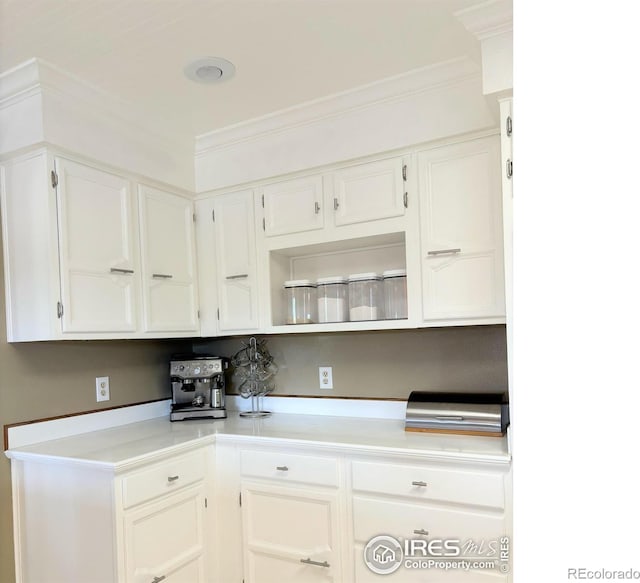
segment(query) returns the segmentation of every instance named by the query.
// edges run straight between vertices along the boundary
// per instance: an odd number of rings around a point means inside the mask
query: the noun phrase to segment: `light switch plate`
[[[319,383],[320,389],[333,389],[332,371],[332,367],[319,367]]]
[[[109,377],[96,377],[96,402],[106,401],[110,400]]]

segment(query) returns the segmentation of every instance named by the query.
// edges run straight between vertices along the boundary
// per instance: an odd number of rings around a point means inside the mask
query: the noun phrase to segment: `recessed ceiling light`
[[[216,83],[229,79],[235,75],[235,66],[230,62],[224,59],[215,57],[202,57],[191,62],[184,68],[184,72],[187,78],[196,82],[209,84]]]

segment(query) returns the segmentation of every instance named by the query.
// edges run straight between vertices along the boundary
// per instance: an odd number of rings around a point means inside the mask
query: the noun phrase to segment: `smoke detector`
[[[196,82],[208,84],[218,83],[229,79],[235,75],[235,66],[230,62],[224,59],[215,57],[203,57],[194,60],[185,66],[184,73],[187,78]]]

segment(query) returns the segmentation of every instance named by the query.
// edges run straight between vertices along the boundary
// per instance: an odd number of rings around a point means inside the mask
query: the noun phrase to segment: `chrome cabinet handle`
[[[315,205],[315,214],[318,214],[320,211],[320,206],[318,202],[316,200]]]
[[[285,472],[289,470],[290,469],[286,466],[277,466],[276,468],[277,470]]]
[[[154,577],[154,580],[153,578],[152,583],[158,583],[163,580],[166,579],[166,576],[164,575],[159,577]]]
[[[419,535],[429,535],[429,532],[423,529],[416,529],[412,531],[414,532],[412,533]]]
[[[248,274],[237,274],[239,275],[226,276],[227,281],[228,280],[232,280],[248,278]]]
[[[152,276],[152,278],[157,279],[169,279],[173,278],[173,275],[167,274],[153,273]]]
[[[454,254],[459,253],[461,252],[461,248],[450,248],[452,249],[433,250],[428,252],[427,254],[433,256],[445,254]]]
[[[306,564],[328,568],[330,567],[330,564],[326,561],[321,562],[312,560],[309,558],[305,559],[300,559],[300,562]]]
[[[133,274],[134,270],[129,269],[115,268],[110,268],[110,272],[112,273],[123,274]]]
[[[410,483],[414,486],[425,487],[427,486],[427,483],[423,481],[412,481],[412,483]]]
[[[174,475],[176,476],[168,476],[167,480],[171,483],[179,479],[179,475]]]
[[[463,421],[466,419],[462,416],[448,415],[443,415],[441,416],[435,416],[435,419],[440,420]]]
[[[509,179],[511,179],[513,175],[513,163],[511,159],[508,159],[505,166],[506,176]]]

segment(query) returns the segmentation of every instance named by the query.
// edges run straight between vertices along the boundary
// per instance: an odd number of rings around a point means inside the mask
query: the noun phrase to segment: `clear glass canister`
[[[382,275],[383,279],[384,301],[385,315],[386,319],[403,319],[407,318],[407,294],[406,273],[405,269],[385,270]]]
[[[346,278],[339,276],[319,278],[316,283],[317,287],[318,323],[337,322],[344,322],[349,320],[349,308],[347,299],[348,291]]]
[[[362,321],[383,319],[382,283],[382,279],[377,273],[362,273],[360,274],[353,274],[348,277],[349,299],[349,316],[351,321]]]
[[[316,285],[310,280],[292,280],[285,281],[283,286],[285,295],[286,313],[286,324],[307,324],[316,322],[316,310],[317,306],[316,293]]]

